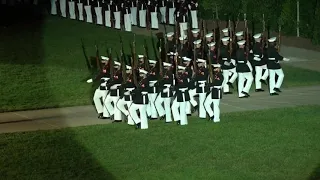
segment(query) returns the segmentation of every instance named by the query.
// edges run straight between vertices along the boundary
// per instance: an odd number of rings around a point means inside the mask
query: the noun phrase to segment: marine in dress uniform
[[[269,73],[268,72],[266,58],[267,60],[267,56],[264,56],[265,52],[264,46],[262,45],[261,40],[261,33],[258,33],[253,36],[255,40],[252,51],[253,55],[252,63],[255,69],[255,86],[256,86],[255,90],[256,92],[260,92],[264,91],[262,88],[262,83],[267,85],[266,80],[267,78]],[[264,69],[264,73],[263,71]]]
[[[132,0],[131,3],[131,8],[130,6],[131,14],[131,21],[132,25],[135,25],[136,27],[137,23],[137,8],[138,0]]]
[[[148,25],[146,24],[147,22],[146,23],[147,7],[147,2],[146,4],[145,0],[139,0],[138,4],[139,16],[139,26],[144,28]]]
[[[205,35],[205,37],[206,41],[205,41],[207,45],[204,46],[204,54],[207,54],[209,50],[209,46],[206,46],[212,42],[213,38],[212,35],[213,37],[213,33],[209,33]]]
[[[206,67],[206,60],[200,59],[198,59],[197,62],[199,63],[198,66],[198,72],[194,72],[196,73],[195,82],[196,80],[196,92],[199,96],[199,118],[206,118],[206,111],[204,106],[204,102],[206,98],[206,95],[208,91],[207,83],[208,75],[208,70]]]
[[[152,119],[157,119],[158,117],[157,108],[156,110],[155,103],[158,93],[158,88],[154,85],[157,83],[158,77],[158,72],[156,69],[156,61],[153,60],[149,60],[149,63],[151,67],[151,69],[147,76],[148,77],[149,85],[150,88],[149,89],[148,96],[149,100],[149,104],[148,106],[149,110],[148,110]]]
[[[151,23],[151,27],[152,29],[156,29],[160,28],[157,26],[159,25],[158,20],[158,16],[157,18],[158,12],[158,5],[156,0],[149,0],[148,3],[149,10]]]
[[[188,8],[186,4],[187,3],[182,3],[179,8],[180,9],[177,9],[175,13],[176,15],[176,19],[179,24],[180,32],[180,36],[184,36],[188,34],[186,32],[188,29],[188,24],[187,26],[188,18],[187,20],[188,12]]]
[[[189,5],[188,5],[190,10],[191,16],[192,28],[198,28],[198,24],[197,13],[198,4],[197,0],[191,0]]]
[[[105,19],[104,17],[105,21],[105,26],[108,27],[112,27],[112,23],[113,19],[112,21],[113,17],[112,19],[113,16],[111,12],[112,12],[112,8],[110,7],[112,7],[110,3],[106,1],[108,0],[102,0],[104,15]]]
[[[166,19],[167,11],[167,0],[158,0],[158,3],[161,16],[161,21],[159,22],[163,23],[167,23],[167,17]]]
[[[173,62],[173,60],[176,50],[174,36],[173,38],[174,33],[172,32],[168,32],[166,36],[167,36],[167,55],[170,62]]]
[[[122,114],[118,107],[116,105],[118,100],[119,100],[121,92],[119,91],[121,90],[120,87],[123,81],[122,74],[120,67],[121,64],[119,62],[115,61],[114,63],[116,72],[114,72],[113,77],[107,85],[107,87],[110,92],[107,98],[106,99],[106,103],[105,103],[110,115],[114,121],[115,122],[121,122],[122,120]],[[111,105],[111,102],[113,102],[114,106]]]
[[[92,8],[91,6],[93,2],[91,1],[93,0],[86,0],[85,3],[84,9],[85,9],[86,18],[86,22],[91,23],[93,22],[92,13]]]
[[[215,64],[219,64],[221,63],[219,59],[217,50],[215,46],[217,44],[214,42],[212,42],[208,44],[208,53],[211,53],[209,54],[211,62],[208,61],[208,63]]]
[[[132,30],[131,16],[130,3],[131,2],[125,2],[127,3],[122,3],[122,11],[124,23],[125,31],[131,32]]]
[[[238,76],[235,65],[231,62],[231,58],[230,56],[228,43],[230,38],[229,37],[225,37],[220,40],[222,40],[222,44],[220,48],[221,67],[223,74],[224,78],[223,89],[224,94],[232,94],[232,92],[230,92],[230,90],[229,85],[232,89],[233,87],[233,85],[232,85]]]
[[[239,98],[242,98],[249,97],[249,91],[251,87],[253,80],[252,72],[247,64],[247,61],[244,48],[245,40],[242,40],[237,42],[238,46],[239,44],[239,48],[236,53],[237,66],[236,69],[238,73],[239,78],[238,79],[238,90]],[[245,82],[246,80],[246,84]]]
[[[174,25],[176,21],[175,14],[174,16],[177,7],[177,3],[176,0],[169,0],[167,4],[169,13],[168,14],[169,23],[170,25]]]
[[[120,2],[115,2],[111,0],[110,2],[112,11],[114,16],[115,21],[114,28],[117,29],[121,29],[121,6]]]
[[[69,15],[70,19],[76,19],[75,6],[75,1],[73,0],[69,0],[68,3]]]
[[[183,57],[188,57],[189,55],[190,54],[188,45],[187,40],[187,36],[183,36],[185,37],[179,37],[180,44],[179,42],[178,47],[178,51],[180,56]]]
[[[223,36],[221,37],[229,37],[229,29],[227,28],[223,28],[225,29],[222,29]]]
[[[103,25],[102,8],[102,5],[101,0],[96,0],[94,6],[95,13],[96,17],[96,24],[101,25]]]
[[[118,101],[117,106],[122,113],[126,116],[128,121],[127,120],[128,125],[135,125],[133,120],[129,113],[129,107],[131,106],[133,98],[131,93],[135,88],[133,80],[132,67],[127,65],[126,64],[126,68],[127,78],[124,84],[122,84],[122,89],[124,90],[120,93],[122,93]],[[127,108],[124,106],[127,105]]]
[[[200,33],[199,35],[200,30],[198,29],[194,29],[190,31],[192,32],[191,42],[193,42],[199,39],[200,37]]]
[[[244,32],[242,31],[238,32],[234,35],[236,35],[236,40],[237,38],[236,42],[243,40],[245,40],[244,37]],[[251,71],[253,71],[253,69],[250,61],[247,61],[247,64]],[[234,42],[234,46],[233,48],[234,50],[239,48],[238,47]],[[236,51],[234,51],[234,56],[233,56],[235,59]],[[250,42],[249,42],[245,44],[249,44],[247,45],[250,46]]]
[[[50,11],[51,15],[57,15],[57,3],[56,5],[57,1],[58,0],[51,0],[51,7]]]
[[[147,106],[149,102],[148,96],[149,86],[149,82],[147,77],[146,76],[148,72],[140,69],[139,71],[141,76],[141,80],[139,82],[138,87],[134,87],[136,88],[132,91],[133,102],[129,109],[129,112],[132,118],[136,125],[136,128],[139,129],[148,129],[148,120],[146,110],[147,110]],[[137,111],[138,109],[139,111],[140,117],[138,116]]]
[[[87,80],[87,83],[91,83],[94,81],[100,80],[100,85],[95,91],[93,99],[95,107],[99,115],[98,118],[103,119],[105,119],[110,118],[110,114],[107,109],[104,102],[108,94],[108,91],[106,85],[110,78],[110,74],[111,73],[107,72],[107,66],[105,66],[105,67],[100,74],[95,77],[91,79]],[[103,57],[101,58],[105,61],[103,62],[108,62],[109,59],[107,57]]]
[[[209,115],[211,120],[213,120],[213,122],[220,122],[220,99],[222,99],[222,92],[223,76],[220,69],[221,65],[219,64],[210,64],[213,66],[214,76],[212,82],[211,81],[208,85],[209,91],[208,97],[207,95],[206,99],[204,103],[204,106]],[[213,110],[212,107],[212,103],[213,105]]]
[[[279,62],[280,61],[284,60],[285,61],[289,61],[289,59],[287,58],[285,58],[278,53],[276,48],[275,47],[276,36],[272,38],[268,39],[269,43],[267,52],[268,56],[268,59],[267,66],[269,70],[269,87],[270,95],[279,95],[278,93],[282,91],[280,89],[282,84],[283,83],[284,75],[283,71]],[[278,77],[277,82],[275,78],[275,77],[277,75]]]
[[[158,84],[159,89],[160,93],[157,98],[155,102],[155,105],[161,119],[165,119],[165,122],[168,123],[172,122],[171,109],[171,99],[173,96],[173,90],[172,90],[174,78],[173,77],[172,64],[164,62],[163,61],[163,65],[166,72],[164,74],[163,78]],[[162,107],[162,102],[165,105],[163,106]]]
[[[77,6],[78,12],[78,20],[83,21],[84,20],[84,16],[83,12],[84,8],[84,1],[86,0],[78,0]]]
[[[186,67],[180,66],[178,66],[178,77],[176,77],[176,82],[174,87],[175,91],[175,98],[172,104],[172,112],[174,120],[179,125],[187,125],[188,123],[186,111],[186,101],[187,103],[190,99],[189,93],[188,88],[189,90],[189,84],[187,76],[184,73],[184,69],[185,71]]]

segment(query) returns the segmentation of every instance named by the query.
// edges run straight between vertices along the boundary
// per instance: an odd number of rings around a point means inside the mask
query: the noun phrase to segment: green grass
[[[94,89],[91,84],[87,84],[85,81],[89,76],[81,46],[80,38],[83,38],[87,51],[88,56],[95,56],[95,42],[99,46],[101,55],[106,53],[107,48],[112,47],[114,56],[116,56],[116,52],[120,53],[120,44],[119,31],[82,22],[74,21],[57,17],[48,17],[40,23],[35,23],[21,26],[17,25],[9,26],[1,31],[0,52],[0,95],[0,112],[11,111],[48,108],[91,104]],[[320,84],[320,73],[288,66],[284,66],[285,74],[284,87],[290,87]],[[143,45],[145,38],[149,47],[149,55],[154,56],[151,46],[152,42],[149,37],[136,35],[137,53],[139,54],[144,52]],[[130,49],[129,44],[133,39],[133,33],[120,32],[124,42],[125,53],[130,54]]]
[[[188,126],[178,126],[174,124],[165,124],[161,121],[150,121],[148,130],[136,130],[132,127],[122,124],[100,125],[59,130],[9,134],[0,134],[0,173],[3,179],[102,179],[212,179],[267,180],[282,179],[299,180],[304,179],[315,180],[319,178],[320,158],[319,130],[320,106],[304,106],[293,108],[222,114],[222,122],[218,124],[191,118]]]

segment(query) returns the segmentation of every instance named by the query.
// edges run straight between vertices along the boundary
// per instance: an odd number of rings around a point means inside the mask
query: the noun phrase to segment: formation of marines
[[[216,123],[220,121],[220,101],[223,95],[231,94],[237,91],[238,98],[246,98],[250,97],[249,91],[253,82],[255,82],[255,92],[263,92],[262,83],[269,86],[269,95],[274,96],[279,95],[284,77],[279,61],[290,61],[278,54],[277,37],[266,38],[263,33],[251,35],[249,40],[248,31],[233,32],[229,27],[217,32],[208,32],[203,28],[188,29],[182,34],[178,27],[175,32],[159,33],[155,60],[149,60],[147,45],[144,45],[145,53],[141,55],[136,55],[134,42],[131,47],[132,51],[130,60],[126,64],[124,53],[121,49],[121,58],[116,61],[112,59],[111,53],[107,56],[97,56],[96,60],[102,60],[104,64],[99,75],[87,81],[89,83],[96,81],[102,81],[96,91],[93,99],[100,119],[111,119],[115,122],[120,122],[125,119],[129,125],[133,125],[138,129],[148,129],[148,121],[152,119],[160,119],[168,123],[175,122],[180,125],[188,125],[188,116],[197,111],[200,119],[208,119]],[[238,78],[237,89],[234,88],[235,82]]]
[[[192,28],[198,28],[197,9],[198,5],[197,0],[120,0],[51,0],[51,7],[50,11],[52,15],[59,15],[63,17],[83,21],[117,29],[123,29],[126,31],[132,31],[132,26],[137,26],[142,28],[155,29],[159,29],[159,23],[174,25],[177,21],[181,27],[185,28],[189,16],[192,23]]]

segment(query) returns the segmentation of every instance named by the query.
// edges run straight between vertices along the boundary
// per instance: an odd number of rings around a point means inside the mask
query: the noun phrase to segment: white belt
[[[189,88],[179,88],[180,91],[184,92]]]
[[[128,92],[124,92],[124,95],[130,95],[130,91],[126,91]]]
[[[275,60],[275,58],[267,58],[270,60]]]
[[[121,86],[121,84],[116,84],[112,86],[111,85],[111,89],[117,89],[118,86]]]
[[[147,92],[141,92],[141,94],[145,95],[149,93]]]
[[[238,61],[238,63],[244,63],[244,61]]]
[[[254,53],[254,57],[259,57],[259,55],[255,54]]]
[[[257,57],[252,58],[256,61],[261,61],[261,58]]]
[[[165,84],[163,85],[167,87],[167,88],[171,87],[171,84]]]
[[[198,81],[198,83],[204,84],[206,81]]]
[[[127,91],[131,91],[136,88],[126,88]]]
[[[212,86],[215,88],[220,89],[222,87],[220,86]]]
[[[105,82],[100,84],[102,85],[100,86],[106,86],[107,83]]]
[[[226,58],[222,58],[222,60],[229,60]]]
[[[149,85],[151,86],[155,86],[153,85],[158,81],[149,81]]]
[[[109,80],[111,78],[103,77],[100,79]]]

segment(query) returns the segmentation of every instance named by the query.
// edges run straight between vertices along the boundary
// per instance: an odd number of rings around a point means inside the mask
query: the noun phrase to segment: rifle
[[[197,72],[198,72],[197,68],[197,64],[196,59],[197,61],[196,54],[197,56],[196,51],[196,45],[194,45],[193,52],[194,50],[193,63],[193,69],[194,73],[193,76],[193,80],[195,77]]]
[[[246,13],[244,13],[244,21],[245,25],[246,39],[246,55],[248,57],[246,57],[248,61],[249,53],[249,43],[250,45],[249,38],[249,32],[248,28],[247,23]]]
[[[159,72],[158,80],[161,80],[162,79],[163,71],[163,65],[162,58],[160,57],[157,62],[159,65],[158,67],[159,69],[158,73]],[[160,38],[160,40],[160,49],[159,49],[161,52],[162,42]],[[167,54],[164,55],[167,57]]]
[[[231,57],[233,49],[232,50],[233,37],[231,29],[231,23],[230,16],[228,22],[229,36],[230,39],[229,44],[229,51],[230,57]]]
[[[114,64],[112,56],[112,50],[110,47],[108,53],[109,62],[109,66],[111,81],[113,79],[114,69]]]
[[[88,57],[86,53],[85,47],[83,41],[82,37],[81,40],[81,44],[84,56],[85,56],[86,64],[89,71],[90,69],[91,71],[92,67],[88,58]]]
[[[279,30],[278,37],[278,42],[277,51],[280,52],[281,40],[281,25],[279,22],[278,29]]]
[[[98,70],[101,71],[101,61],[100,60],[98,47],[95,42],[96,54],[96,61]]]
[[[135,42],[135,33],[134,36],[134,42],[133,40],[131,51],[132,49],[132,59],[131,57],[132,64],[131,62],[132,66],[132,70],[133,80],[135,86],[138,87],[137,76],[136,72],[137,68],[137,61],[136,57]]]
[[[164,37],[164,50],[165,58],[165,62],[168,62],[168,56],[167,55],[168,47],[166,35],[167,34],[166,25],[164,24],[165,33],[163,39]],[[162,44],[160,41],[160,48],[162,48]],[[161,54],[163,54],[162,52]]]
[[[213,71],[211,63],[211,55],[210,57],[211,53],[209,49],[209,51],[207,57],[209,63],[208,63],[209,77],[209,82],[212,83],[213,83]]]
[[[207,33],[205,25],[206,23],[201,24],[203,25],[202,30],[202,48],[201,46],[202,50],[202,59],[204,59],[205,50],[206,42],[206,36],[205,38],[206,34],[206,31]]]
[[[144,50],[144,69],[149,72],[150,70],[149,62],[148,51],[146,41],[144,38],[144,46],[143,44]]]

